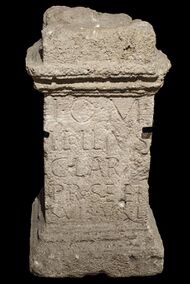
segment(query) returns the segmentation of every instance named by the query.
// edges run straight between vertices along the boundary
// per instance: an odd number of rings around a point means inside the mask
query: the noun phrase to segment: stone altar
[[[79,277],[89,274],[105,273],[113,277],[122,277],[153,275],[162,272],[164,250],[148,200],[148,176],[149,172],[151,135],[145,131],[152,126],[155,94],[163,84],[164,77],[170,67],[170,62],[162,52],[156,49],[156,40],[154,30],[149,23],[139,20],[132,20],[127,14],[105,14],[81,7],[72,8],[61,6],[53,6],[44,13],[42,39],[28,49],[26,60],[27,71],[33,78],[35,88],[44,94],[44,129],[46,134],[44,140],[44,187],[33,203],[31,227],[30,256],[30,269],[34,274],[47,277]]]

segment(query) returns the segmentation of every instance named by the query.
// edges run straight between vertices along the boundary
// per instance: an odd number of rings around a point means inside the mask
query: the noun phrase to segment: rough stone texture
[[[44,130],[50,135],[44,139],[45,185],[33,205],[31,232],[30,267],[32,272],[38,275],[50,277],[64,277],[73,276],[80,277],[84,275],[104,272],[113,277],[121,277],[151,275],[161,273],[163,266],[163,246],[148,201],[148,181],[151,136],[142,133],[142,127],[152,127],[154,100],[154,95],[162,85],[164,77],[170,67],[170,63],[166,56],[155,48],[155,35],[152,27],[149,23],[139,20],[132,20],[128,15],[122,14],[114,15],[98,13],[86,8],[72,8],[56,6],[48,9],[45,13],[41,40],[28,49],[26,61],[27,69],[34,80],[35,87],[44,93]]]

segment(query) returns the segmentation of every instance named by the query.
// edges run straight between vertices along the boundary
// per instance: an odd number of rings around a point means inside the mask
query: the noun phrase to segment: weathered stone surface
[[[35,87],[44,93],[44,129],[49,135],[44,141],[45,186],[33,205],[31,232],[30,268],[34,274],[50,277],[80,276],[104,272],[113,277],[152,275],[161,272],[163,267],[163,246],[148,201],[148,178],[150,159],[150,150],[151,137],[142,133],[143,127],[151,127],[153,118],[154,95],[162,85],[164,77],[170,66],[167,57],[155,48],[155,35],[151,25],[140,20],[132,20],[129,16],[122,14],[117,15],[101,14],[86,8],[72,8],[56,6],[46,10],[41,40],[28,50],[26,61],[28,73],[33,76]]]

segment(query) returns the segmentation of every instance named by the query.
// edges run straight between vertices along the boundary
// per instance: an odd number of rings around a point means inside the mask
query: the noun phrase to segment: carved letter
[[[67,162],[67,158],[65,157],[61,158],[58,158],[54,160],[53,160],[51,165],[52,171],[54,175],[60,177],[64,177],[66,176]]]
[[[70,150],[70,142],[69,131],[67,130],[63,130],[64,135],[63,142],[63,149],[66,150]]]
[[[107,157],[108,163],[108,176],[110,177],[114,174],[120,175],[119,174],[116,168],[117,167],[119,163],[119,159],[115,157]]]
[[[94,171],[95,172],[97,173],[99,171],[100,174],[103,178],[105,175],[105,174],[103,170],[103,168],[102,159],[99,157],[95,157],[92,159],[92,163],[89,173],[90,177]]]

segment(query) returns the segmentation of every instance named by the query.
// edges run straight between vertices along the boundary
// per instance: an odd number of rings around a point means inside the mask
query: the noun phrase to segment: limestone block
[[[35,274],[48,277],[79,277],[89,274],[105,273],[113,277],[122,277],[152,275],[162,272],[163,267],[163,247],[148,200],[148,178],[149,172],[151,135],[143,135],[143,128],[153,126],[154,95],[163,84],[164,77],[170,67],[170,62],[162,52],[157,50],[154,30],[149,23],[139,20],[133,20],[126,14],[104,14],[82,7],[72,8],[56,5],[45,12],[42,34],[42,39],[28,49],[26,60],[27,71],[33,77],[35,88],[44,93],[44,129],[47,135],[44,139],[44,187],[33,205],[31,227],[30,258],[30,269]]]

